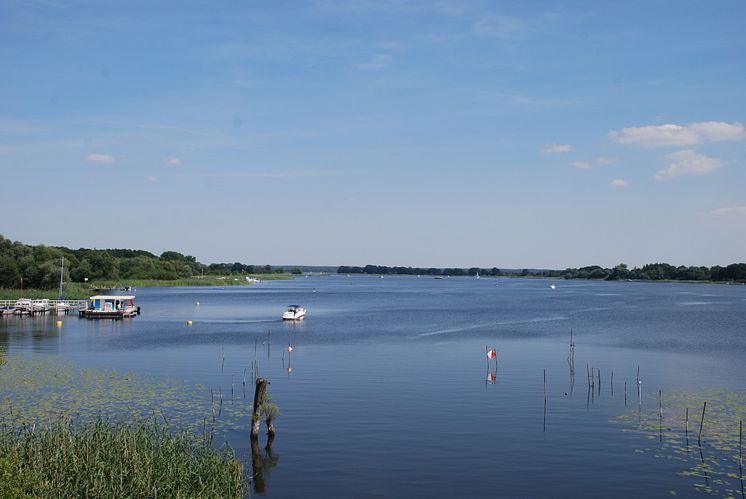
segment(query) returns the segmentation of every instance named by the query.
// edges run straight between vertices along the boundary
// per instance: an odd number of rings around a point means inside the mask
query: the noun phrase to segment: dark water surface
[[[256,357],[261,375],[271,380],[270,391],[282,414],[276,422],[279,431],[263,476],[268,497],[518,497],[741,496],[733,449],[721,453],[705,441],[702,450],[670,451],[685,434],[678,421],[684,408],[665,404],[669,393],[691,393],[692,428],[698,429],[701,403],[715,392],[735,394],[734,428],[744,413],[740,402],[746,390],[746,286],[619,282],[559,281],[555,290],[545,280],[335,276],[304,278],[228,288],[142,288],[136,295],[143,315],[128,321],[90,321],[66,316],[62,329],[55,326],[56,317],[0,319],[0,341],[11,355],[57,356],[80,366],[141,373],[203,385],[208,400],[211,389],[224,391],[225,403],[248,406],[254,389],[244,398],[241,379]],[[247,417],[226,438],[251,469]],[[645,430],[642,420],[659,413],[658,390],[663,393],[665,435]],[[299,303],[309,311],[302,323],[283,323],[279,318],[288,303]],[[576,345],[574,384],[567,361],[571,328]],[[601,370],[601,382],[588,389],[586,364]],[[484,345],[498,348],[498,366],[488,366]],[[714,463],[702,473],[688,473],[702,461]],[[287,371],[287,344],[292,344],[291,371]],[[642,392],[638,400],[636,376],[639,364]],[[544,394],[544,369],[547,374],[546,412]]]

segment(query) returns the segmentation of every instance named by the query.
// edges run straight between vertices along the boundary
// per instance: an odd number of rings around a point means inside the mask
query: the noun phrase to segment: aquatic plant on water
[[[56,423],[62,418],[68,418],[75,424],[83,424],[101,419],[115,423],[135,419],[150,418],[154,415],[163,418],[174,429],[190,431],[198,435],[207,432],[218,437],[234,430],[245,430],[249,427],[252,408],[251,394],[242,393],[226,398],[220,389],[211,390],[201,385],[191,385],[183,381],[165,379],[137,374],[78,367],[54,358],[13,356],[5,356],[5,364],[0,369],[0,423],[17,426],[48,425]]]
[[[629,412],[616,418],[611,422],[624,425],[625,431],[638,432],[644,435],[650,443],[636,451],[651,454],[658,458],[681,462],[680,476],[691,479],[693,487],[710,495],[722,497],[741,497],[743,493],[743,471],[739,461],[739,424],[746,416],[746,392],[721,389],[710,389],[696,393],[680,391],[662,394],[660,403],[657,395],[644,400],[642,405],[631,407]],[[707,401],[704,419],[701,414]],[[701,423],[702,429],[701,439],[699,433]]]

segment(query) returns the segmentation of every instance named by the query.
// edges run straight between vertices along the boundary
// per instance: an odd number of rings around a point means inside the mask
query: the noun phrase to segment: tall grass
[[[5,426],[0,431],[0,497],[100,497],[239,498],[243,496],[244,484],[242,466],[227,446],[221,451],[216,451],[206,438],[200,438],[188,432],[172,434],[167,427],[141,421],[133,423],[113,425],[100,421],[74,428],[68,421],[46,430],[25,426],[20,428]]]

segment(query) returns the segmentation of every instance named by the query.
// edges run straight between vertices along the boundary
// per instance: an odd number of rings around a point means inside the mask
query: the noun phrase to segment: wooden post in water
[[[637,376],[636,383],[638,395],[639,405],[641,405],[641,390],[640,371],[640,367],[638,364],[637,369]]]
[[[546,404],[547,396],[547,390],[546,373],[546,369],[544,369],[544,399]]]
[[[739,422],[739,468],[741,468],[741,475],[743,475],[742,468],[742,434],[743,424],[743,420],[742,418]]]
[[[662,443],[663,428],[662,421],[663,421],[662,400],[662,390],[659,390],[659,438]]]
[[[256,381],[255,393],[254,397],[251,434],[251,439],[257,438],[260,430],[261,422],[261,416],[260,409],[264,399],[269,381],[263,378],[258,378]]]
[[[703,409],[702,411],[700,427],[698,437],[698,443],[699,441],[701,446],[701,435],[703,428],[703,424],[705,415],[706,405],[706,400],[703,405]]]
[[[546,430],[546,425],[547,403],[547,390],[546,373],[546,369],[544,369],[544,407],[543,428],[543,432],[547,431]]]

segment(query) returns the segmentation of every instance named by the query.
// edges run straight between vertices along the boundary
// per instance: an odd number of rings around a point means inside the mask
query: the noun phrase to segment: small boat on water
[[[282,318],[284,320],[300,320],[304,318],[306,314],[306,310],[302,307],[298,305],[289,305],[287,311],[283,313]]]
[[[549,287],[551,289],[556,289],[556,285],[554,284],[550,284]]]
[[[45,313],[50,310],[50,303],[48,299],[37,299],[32,302],[31,306],[31,310],[32,314]]]
[[[13,307],[13,315],[30,315],[33,309],[32,301],[29,299],[22,299],[17,300]]]
[[[92,291],[100,295],[115,295],[118,293],[128,293],[135,294],[136,289],[131,286],[106,286],[100,287],[92,288]]]
[[[135,306],[134,301],[135,295],[97,295],[89,298],[88,304],[85,309],[79,311],[79,316],[90,319],[119,319],[133,317],[140,314],[140,307]]]

